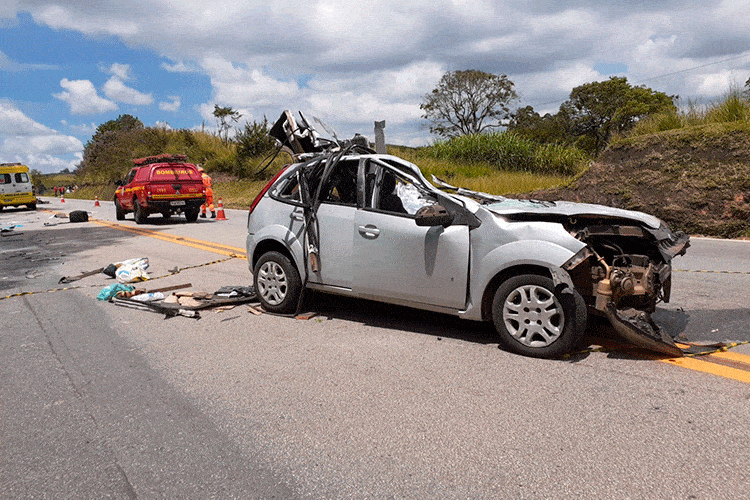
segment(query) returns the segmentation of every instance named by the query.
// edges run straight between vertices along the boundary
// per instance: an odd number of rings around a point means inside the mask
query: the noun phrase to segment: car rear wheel
[[[513,352],[528,356],[546,358],[556,358],[570,352],[585,330],[587,313],[585,304],[580,294],[574,289],[567,287],[556,290],[553,281],[549,278],[537,275],[521,275],[513,277],[502,283],[495,293],[492,310],[493,322],[503,346]]]
[[[254,269],[254,287],[263,308],[271,312],[282,313],[290,313],[296,310],[302,287],[298,271],[289,258],[278,252],[272,251],[261,256]]]
[[[197,221],[199,215],[200,209],[198,208],[194,208],[196,209],[189,209],[185,211],[185,215],[187,222],[192,223]]]
[[[117,197],[115,197],[114,201],[116,213],[116,220],[121,221],[125,219],[125,213]]]
[[[143,224],[145,221],[147,216],[144,211],[137,198],[134,198],[133,202],[134,206],[134,216],[136,224]]]

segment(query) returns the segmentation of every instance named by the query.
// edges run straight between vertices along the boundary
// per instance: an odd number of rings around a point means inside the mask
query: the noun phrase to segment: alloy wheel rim
[[[507,297],[503,306],[503,321],[508,332],[519,342],[527,347],[538,348],[547,347],[556,341],[562,333],[565,322],[565,318],[562,306],[553,293],[544,287],[536,285],[523,285],[512,291]]]
[[[258,290],[260,294],[267,303],[275,306],[280,304],[286,298],[288,290],[287,277],[282,267],[276,262],[270,261],[265,263],[259,268],[258,283]]]

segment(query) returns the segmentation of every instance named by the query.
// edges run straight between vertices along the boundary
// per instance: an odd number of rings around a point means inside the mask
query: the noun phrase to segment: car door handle
[[[290,216],[293,220],[302,221],[304,220],[304,214],[297,212],[293,212]]]
[[[376,226],[372,225],[368,225],[364,226],[358,226],[359,233],[366,237],[370,237],[375,238],[380,234],[380,230]]]

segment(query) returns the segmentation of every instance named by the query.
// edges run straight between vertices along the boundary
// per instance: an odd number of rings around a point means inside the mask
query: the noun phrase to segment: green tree
[[[76,168],[76,174],[82,174],[95,173],[108,181],[113,181],[121,177],[133,164],[129,162],[134,157],[134,149],[131,142],[123,140],[125,136],[133,137],[144,129],[144,125],[138,118],[125,114],[99,125],[92,137],[84,146],[83,158]]]
[[[507,126],[508,130],[528,139],[532,140],[540,144],[552,144],[569,145],[575,143],[575,137],[571,132],[571,124],[567,113],[563,112],[552,115],[548,113],[541,117],[531,106],[527,106],[522,108],[518,108],[515,112],[511,114],[509,122]]]
[[[273,148],[275,143],[273,138],[268,135],[269,128],[267,119],[264,115],[263,121],[246,122],[244,128],[239,130],[236,135],[234,141],[237,145],[237,155],[240,160],[244,160],[258,156],[268,152]]]
[[[423,118],[430,122],[430,132],[448,138],[462,135],[477,134],[490,129],[500,127],[510,114],[509,104],[517,98],[513,82],[508,79],[506,75],[497,75],[476,70],[467,70],[463,71],[449,71],[443,75],[436,88],[423,97],[424,101],[420,106],[424,113]]]
[[[573,89],[568,100],[560,106],[560,112],[570,116],[574,134],[588,140],[586,148],[597,154],[605,147],[612,134],[625,132],[633,127],[637,121],[651,114],[676,109],[672,97],[644,86],[631,86],[625,77],[611,77],[609,80],[584,84]]]
[[[224,143],[228,143],[228,134],[233,122],[236,123],[242,115],[237,111],[234,110],[230,107],[221,107],[215,104],[215,108],[213,114],[217,119],[217,123],[219,131],[219,137],[223,139]]]

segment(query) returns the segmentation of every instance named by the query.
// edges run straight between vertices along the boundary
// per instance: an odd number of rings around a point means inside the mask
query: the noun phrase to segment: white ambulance
[[[36,210],[36,198],[33,192],[32,183],[29,173],[29,168],[21,163],[0,163],[0,210],[7,206],[17,207],[23,205],[32,210]]]

